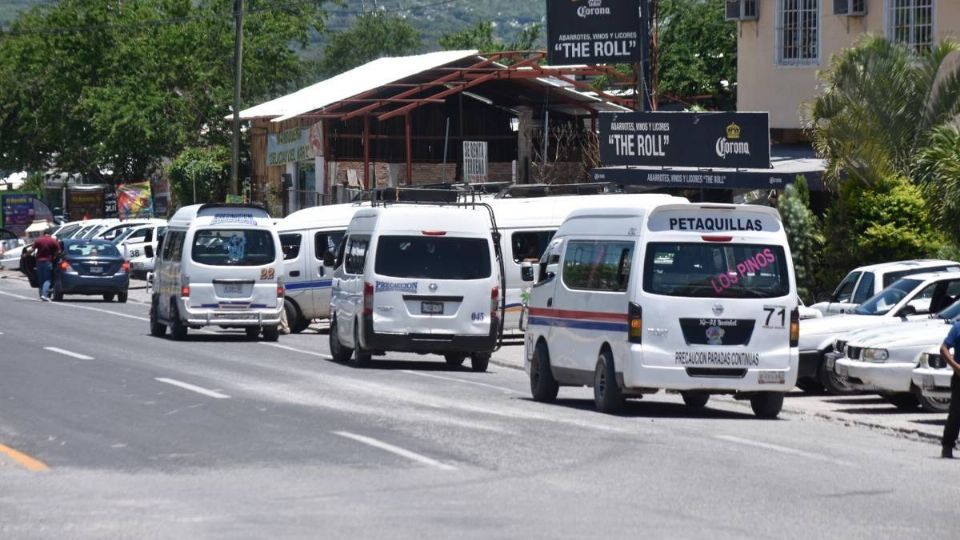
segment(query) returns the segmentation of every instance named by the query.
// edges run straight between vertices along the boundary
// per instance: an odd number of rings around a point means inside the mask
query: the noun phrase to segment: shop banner
[[[267,166],[279,166],[294,162],[307,160],[323,154],[322,123],[319,122],[309,127],[299,127],[268,135],[267,154]]]
[[[27,193],[17,193],[15,194],[4,194],[0,195],[0,206],[2,206],[3,228],[8,230],[19,236],[25,236],[27,228],[32,224],[35,218],[35,205],[36,195]]]
[[[89,187],[75,187],[68,190],[68,205],[69,219],[74,220],[98,219],[104,217],[104,188],[101,186],[93,186]]]
[[[117,187],[117,192],[116,202],[118,217],[122,220],[137,218],[148,218],[153,217],[153,210],[151,194],[151,186],[149,181],[132,184],[122,184]]]
[[[640,0],[546,0],[547,18],[548,64],[556,66],[586,64],[632,63],[641,62],[641,53],[639,33],[641,23],[640,16]]]
[[[628,112],[624,113],[600,113],[599,118],[599,138],[601,162],[606,166],[643,166],[754,169],[770,169],[770,144],[768,115],[764,112],[735,113],[731,112]]]

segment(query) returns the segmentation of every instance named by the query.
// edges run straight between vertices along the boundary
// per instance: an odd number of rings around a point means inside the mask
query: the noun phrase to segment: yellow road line
[[[45,472],[49,470],[49,467],[44,463],[38,460],[16,450],[0,443],[0,454],[3,454],[9,457],[28,470],[34,472]]]

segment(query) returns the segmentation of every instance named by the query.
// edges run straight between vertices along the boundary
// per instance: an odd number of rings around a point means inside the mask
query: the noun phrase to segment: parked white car
[[[955,303],[952,307],[943,311],[941,316],[931,320],[906,323],[892,327],[859,331],[844,336],[837,347],[838,351],[842,348],[844,355],[835,361],[834,371],[851,389],[876,392],[899,408],[906,410],[915,409],[919,404],[924,410],[932,412],[946,412],[948,404],[941,400],[927,398],[922,395],[919,387],[913,385],[912,374],[918,363],[920,355],[933,347],[938,347],[942,343],[955,319],[960,313],[960,303]]]
[[[843,313],[853,313],[860,304],[903,277],[914,274],[951,270],[960,271],[960,263],[953,261],[929,259],[919,259],[869,265],[857,268],[849,272],[840,283],[828,301],[816,303],[810,306],[828,316]]]
[[[855,330],[893,325],[909,320],[922,320],[952,304],[960,294],[960,272],[942,272],[912,275],[901,279],[868,300],[856,309],[854,313],[802,321],[800,328],[800,387],[805,390],[814,390],[819,383],[832,393],[849,392],[849,387],[832,372],[825,368],[825,354],[832,350],[834,341],[842,335]]]
[[[914,385],[920,389],[924,398],[949,406],[951,395],[951,380],[954,374],[953,370],[940,355],[940,344],[921,353],[918,366],[912,371],[912,378]]]

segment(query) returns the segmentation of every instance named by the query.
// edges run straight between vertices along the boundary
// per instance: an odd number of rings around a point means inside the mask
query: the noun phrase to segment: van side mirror
[[[148,245],[147,245],[145,246],[144,247],[144,254],[146,258],[153,258],[154,256],[154,251],[152,246]]]
[[[521,263],[521,280],[525,282],[530,282],[534,281],[534,274],[533,265],[530,261],[525,261]]]
[[[335,256],[328,251],[323,253],[322,259],[323,265],[327,267],[335,267]]]

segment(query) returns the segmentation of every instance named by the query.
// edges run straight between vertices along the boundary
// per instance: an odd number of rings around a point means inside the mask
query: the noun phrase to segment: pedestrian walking
[[[44,231],[44,234],[33,243],[39,294],[42,301],[49,301],[49,291],[51,284],[53,268],[53,263],[60,252],[59,242],[52,235],[53,229],[49,228]]]
[[[953,371],[953,375],[951,379],[951,398],[948,416],[944,429],[942,441],[942,452],[941,457],[953,459],[953,451],[960,433],[960,364],[954,355],[960,350],[960,322],[955,322],[951,328],[940,350],[942,356]],[[953,349],[953,355],[949,350]]]

